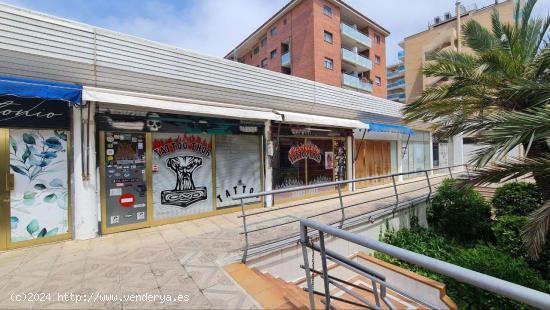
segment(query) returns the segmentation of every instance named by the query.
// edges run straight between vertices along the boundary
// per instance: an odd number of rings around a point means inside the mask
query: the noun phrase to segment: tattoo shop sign
[[[313,160],[318,163],[322,162],[321,161],[321,151],[318,146],[310,143],[306,143],[291,147],[288,153],[288,158],[291,164],[293,165],[297,162],[301,160],[309,159]]]
[[[0,95],[0,127],[21,127],[44,128],[70,128],[69,105],[67,101],[29,97],[22,97],[11,95]]]

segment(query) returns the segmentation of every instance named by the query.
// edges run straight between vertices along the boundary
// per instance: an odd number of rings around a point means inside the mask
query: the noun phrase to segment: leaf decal
[[[67,135],[65,131],[61,131],[55,130],[54,131],[55,136],[62,140],[67,141]]]
[[[23,199],[31,199],[35,198],[35,197],[37,193],[38,192],[28,191],[24,193]]]
[[[36,141],[33,135],[27,133],[23,133],[23,141],[27,144],[32,144],[32,145],[36,144]]]
[[[39,183],[38,183],[34,185],[34,188],[37,190],[42,190],[46,189],[46,185]]]
[[[62,198],[61,196],[57,201],[57,204],[59,208],[63,210],[67,210],[68,208],[68,193],[66,192],[62,194]]]
[[[44,141],[44,144],[50,148],[57,150],[63,149],[60,141],[55,137],[50,137]]]
[[[16,165],[10,164],[10,166],[13,172],[26,176],[27,176],[27,173],[24,167]]]
[[[41,238],[45,236],[47,233],[47,229],[45,228],[43,228],[37,236],[37,238]]]
[[[45,235],[45,237],[48,237],[57,235],[58,231],[58,228],[57,227],[48,231],[47,232]]]
[[[49,203],[53,202],[53,201],[57,200],[57,195],[55,193],[51,193],[53,194],[50,194],[45,197],[44,198],[44,202]]]
[[[47,151],[49,152],[42,152],[38,155],[41,157],[45,159],[47,159],[56,158],[57,156],[56,152],[51,152]]]
[[[31,153],[28,147],[27,147],[21,158],[24,163],[26,163],[27,159],[30,157]]]
[[[11,136],[9,138],[9,142],[14,152],[14,154],[17,154],[17,143],[15,139]]]
[[[55,187],[63,187],[63,182],[62,180],[58,178],[54,178],[49,184],[50,186]]]
[[[39,230],[39,225],[36,219],[34,219],[27,225],[26,229],[28,233],[32,235],[34,233]]]

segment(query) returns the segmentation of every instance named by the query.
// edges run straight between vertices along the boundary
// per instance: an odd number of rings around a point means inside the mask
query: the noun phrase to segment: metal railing
[[[310,308],[315,309],[315,295],[323,296],[324,309],[330,309],[332,300],[374,309],[382,309],[382,302],[390,309],[396,309],[387,296],[387,289],[412,300],[420,305],[430,309],[439,308],[387,282],[383,275],[328,249],[325,243],[326,236],[341,239],[372,250],[389,255],[393,257],[459,281],[540,309],[550,309],[550,295],[506,281],[455,265],[362,236],[328,225],[307,219],[300,219],[300,240],[304,262],[303,266],[306,276],[307,290],[309,294]],[[348,282],[330,275],[327,265],[327,259],[370,280],[373,288],[367,289],[360,287],[352,287],[361,290],[366,290],[374,296],[375,305],[373,304],[352,289],[345,288],[350,286]],[[309,267],[308,248],[320,253],[322,272]],[[354,301],[332,296],[330,292],[330,285],[339,289],[353,297]],[[318,275],[323,281],[324,292],[314,291],[312,273]],[[314,230],[313,234],[309,233],[308,228]],[[318,245],[315,244],[314,239],[318,239]]]
[[[445,177],[453,178],[453,169],[460,168],[469,177],[468,167],[464,165],[455,166],[369,177],[266,191],[235,196],[233,200],[240,200],[243,231],[239,234],[244,235],[245,244],[243,248],[242,262],[246,263],[247,257],[267,253],[296,244],[300,236],[298,224],[300,217],[295,214],[288,214],[280,216],[272,216],[272,212],[285,212],[292,209],[309,205],[316,205],[313,214],[309,214],[305,218],[328,218],[328,224],[338,224],[338,228],[345,228],[372,221],[381,217],[429,200],[436,185],[433,181]],[[257,209],[247,213],[246,206],[247,200],[289,193],[300,192],[306,199],[299,200],[282,206]],[[388,182],[380,185],[362,188],[351,191],[344,191],[343,186],[352,184],[359,185],[380,180]],[[313,191],[317,191],[331,188],[331,193],[315,198],[307,197]],[[399,182],[399,178],[405,176],[420,176],[416,178]],[[328,208],[324,209],[319,208],[320,202],[326,202]],[[289,232],[281,235],[274,233],[277,229]],[[272,238],[265,237],[266,231],[277,236]],[[353,201],[345,201],[359,196],[364,195]],[[260,219],[255,222],[251,222],[251,218]],[[441,174],[432,174],[439,171],[445,171]],[[420,185],[416,189],[411,187]]]
[[[347,86],[362,90],[369,92],[373,92],[373,87],[371,83],[368,83],[363,81],[359,78],[345,73],[342,73],[342,83]]]
[[[358,43],[370,48],[372,46],[372,42],[371,40],[368,36],[357,29],[351,26],[344,23],[341,23],[341,29],[342,33]]]
[[[360,67],[365,69],[366,70],[372,70],[372,64],[371,60],[359,54],[357,54],[345,48],[341,48],[342,58],[343,60],[352,64],[357,67]]]

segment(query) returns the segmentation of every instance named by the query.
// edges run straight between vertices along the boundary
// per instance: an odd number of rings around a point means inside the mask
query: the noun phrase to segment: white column
[[[432,133],[430,130],[429,135],[429,165],[428,169],[433,169],[433,139]],[[429,174],[433,175],[433,171],[434,172],[433,170],[429,172],[431,173]]]
[[[347,169],[346,173],[348,177],[348,179],[354,179],[355,177],[354,157],[353,142],[354,137],[349,135],[346,139],[346,145],[347,143],[346,150],[346,162],[346,169]],[[348,183],[348,190],[353,191],[355,188],[354,183]]]
[[[98,232],[98,198],[96,184],[97,177],[96,172],[95,129],[95,124],[93,121],[93,114],[95,110],[95,104],[90,102],[92,115],[90,124],[89,149],[89,167],[90,175],[88,180],[83,180],[82,162],[86,163],[86,156],[82,152],[82,144],[87,140],[81,141],[81,130],[83,129],[86,137],[87,133],[86,121],[82,127],[80,109],[72,108],[73,113],[72,122],[73,168],[71,180],[73,181],[72,186],[73,227],[73,238],[81,240],[93,238],[97,236]],[[83,109],[83,117],[88,120],[87,114],[88,108]],[[86,150],[86,145],[84,145],[84,153]]]
[[[266,143],[266,149],[264,155],[264,172],[265,170],[264,179],[264,191],[268,191],[272,190],[273,173],[272,164],[272,159],[274,150],[273,143],[271,139],[271,121],[267,120],[264,124],[264,136]],[[273,204],[273,197],[270,195],[265,197],[265,206],[270,208]]]
[[[454,136],[450,139],[449,140],[448,144],[449,162],[449,166],[461,165],[464,163],[463,144],[463,135],[461,134],[457,134],[459,135]]]
[[[398,171],[396,172],[400,173],[403,172],[402,161],[403,155],[403,151],[402,146],[403,148],[402,135],[400,134],[398,134],[397,147],[397,167]],[[397,181],[401,182],[403,181],[403,177],[401,174],[399,177],[398,175]]]

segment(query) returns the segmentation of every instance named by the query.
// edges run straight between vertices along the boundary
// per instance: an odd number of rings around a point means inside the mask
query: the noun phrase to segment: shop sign
[[[44,128],[66,128],[70,127],[69,106],[68,102],[61,100],[48,99],[29,97],[22,97],[11,95],[0,95],[0,127],[21,127]]]
[[[316,145],[309,143],[301,144],[297,146],[292,146],[288,153],[288,159],[293,165],[297,162],[303,159],[309,159],[313,160],[318,163],[321,163],[321,152],[320,148]]]

